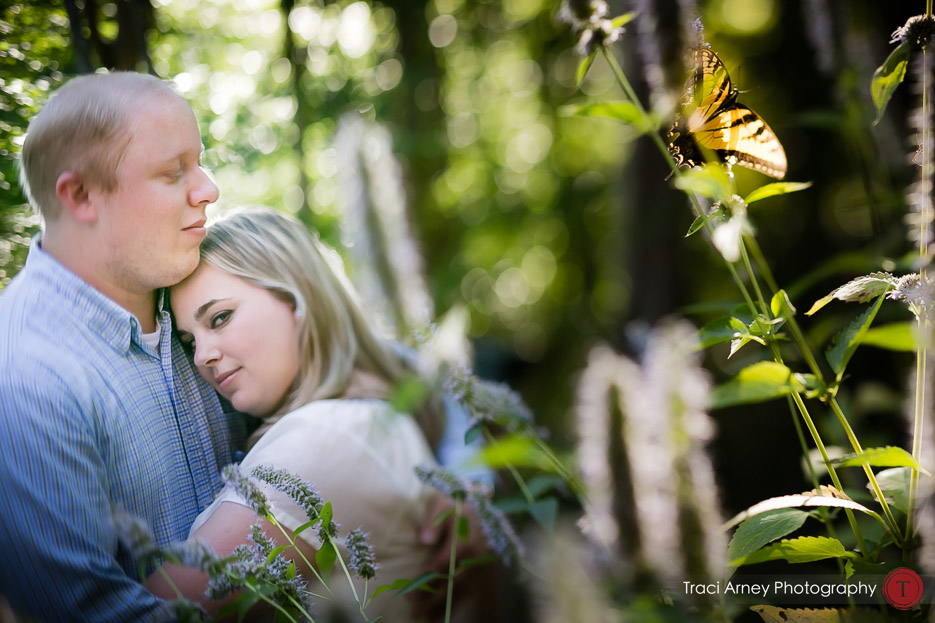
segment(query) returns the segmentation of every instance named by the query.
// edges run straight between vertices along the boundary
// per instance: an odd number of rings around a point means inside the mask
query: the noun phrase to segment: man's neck
[[[156,315],[156,291],[136,292],[121,285],[114,279],[109,278],[107,271],[101,269],[88,259],[96,257],[92,250],[83,248],[82,244],[75,244],[73,239],[66,244],[61,244],[59,239],[46,233],[42,236],[41,249],[75,274],[89,285],[135,316],[139,322],[143,333],[151,333],[156,331],[158,327]]]

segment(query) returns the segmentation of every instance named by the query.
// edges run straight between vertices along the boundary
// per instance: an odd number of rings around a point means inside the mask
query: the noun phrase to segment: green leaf
[[[728,548],[728,560],[732,561],[753,553],[769,543],[792,533],[800,528],[809,516],[808,512],[788,508],[769,511],[743,521],[734,533]]]
[[[549,458],[536,444],[533,440],[520,434],[516,434],[494,442],[484,447],[479,454],[479,458],[482,463],[492,468],[511,467],[534,467],[550,472],[554,472],[554,466]]]
[[[620,102],[611,102],[587,104],[575,106],[565,106],[560,109],[560,114],[569,116],[574,115],[580,116],[601,117],[618,120],[634,127],[644,133],[655,129],[655,124],[647,118],[646,114],[630,102],[622,101]]]
[[[637,15],[637,11],[632,11],[627,13],[620,15],[614,18],[611,23],[611,29],[614,30],[622,27],[631,21],[633,21]]]
[[[268,555],[266,559],[264,564],[267,565],[271,562],[280,554],[291,547],[291,545],[281,545],[272,549]]]
[[[874,124],[879,122],[889,101],[896,89],[903,81],[911,51],[911,44],[907,41],[896,47],[883,64],[874,72],[871,82],[871,94],[877,113]]]
[[[315,555],[315,563],[323,579],[327,579],[331,572],[335,563],[337,554],[334,546],[331,541],[325,541]]]
[[[462,560],[459,560],[456,568],[455,575],[456,575],[468,568],[485,564],[496,561],[498,557],[494,555],[488,555],[484,556],[473,557]]]
[[[699,331],[699,339],[702,348],[706,348],[716,344],[726,342],[733,339],[739,335],[747,332],[746,324],[734,317],[722,317],[711,322],[702,327]]]
[[[306,530],[318,524],[321,519],[317,518],[300,525],[293,533],[293,537],[297,536]]]
[[[323,506],[319,516],[322,526],[328,527],[333,517],[333,511],[332,506],[330,501],[327,501]]]
[[[596,50],[579,62],[576,72],[575,83],[576,87],[580,87],[586,75],[596,56],[597,51]]]
[[[897,467],[880,471],[876,476],[877,481],[885,497],[891,506],[904,512],[908,509],[908,504],[911,474],[911,469],[906,467]],[[876,500],[876,495],[869,483],[866,485]]]
[[[705,222],[705,218],[699,215],[694,221],[685,235],[686,238],[696,233],[704,226]]]
[[[815,302],[805,315],[811,315],[815,313],[832,300],[836,299],[848,302],[867,302],[896,288],[898,280],[893,275],[883,272],[877,272],[857,278],[838,288]]]
[[[790,393],[793,388],[791,383],[792,371],[784,365],[770,361],[762,361],[743,369],[731,380],[726,383],[715,388],[711,396],[711,407],[714,408],[767,401]]]
[[[873,346],[889,350],[907,352],[913,352],[916,348],[913,332],[913,323],[907,321],[890,323],[882,326],[869,328],[863,336],[860,342],[863,345]]]
[[[393,387],[388,400],[394,410],[400,413],[411,413],[417,410],[424,402],[429,394],[429,386],[425,381],[416,376],[411,376],[401,380]]]
[[[790,317],[795,315],[796,311],[790,300],[786,291],[781,289],[775,293],[771,300],[770,306],[773,317]]]
[[[533,477],[526,481],[526,489],[533,498],[537,498],[546,492],[557,488],[563,485],[564,481],[561,477],[550,474],[541,474]]]
[[[381,586],[374,590],[371,597],[375,597],[384,592],[392,590],[399,590],[395,595],[399,596],[417,589],[424,590],[430,592],[438,592],[424,585],[433,580],[442,577],[441,573],[434,572],[426,572],[414,579],[401,578],[395,581],[391,584]]]
[[[831,346],[826,352],[826,358],[832,369],[840,380],[849,361],[860,344],[863,337],[877,313],[884,299],[885,294],[879,296],[876,302],[862,313],[844,329],[835,336]]]
[[[857,556],[853,553],[847,551],[839,540],[828,537],[815,537],[811,536],[781,541],[765,547],[757,551],[732,561],[730,566],[739,566],[777,560],[785,560],[790,563],[801,563],[833,558],[851,558]]]
[[[700,169],[690,169],[675,178],[674,185],[681,190],[697,194],[717,201],[728,202],[733,195],[733,187],[730,179],[723,166],[710,164]]]
[[[812,183],[808,182],[801,183],[795,182],[779,182],[764,185],[751,192],[744,200],[748,204],[767,198],[799,191],[811,187]]]
[[[888,447],[864,449],[860,455],[851,454],[831,462],[838,466],[845,467],[867,465],[877,467],[910,467],[927,473],[912,456],[909,452],[902,448],[894,446],[886,446]]]
[[[553,532],[558,510],[558,500],[554,497],[550,497],[535,502],[529,505],[528,510],[530,514],[539,525],[549,533]]]
[[[456,534],[462,541],[467,542],[469,538],[470,534],[469,524],[468,520],[466,516],[458,516],[456,524]]]
[[[860,511],[880,521],[879,515],[870,509],[852,500],[833,487],[822,485],[820,489],[798,494],[786,495],[767,499],[754,505],[738,514],[724,525],[726,530],[741,522],[764,513],[780,509],[807,507],[837,507]]]

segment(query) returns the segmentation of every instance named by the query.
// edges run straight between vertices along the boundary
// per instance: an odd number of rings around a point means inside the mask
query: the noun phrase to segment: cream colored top
[[[285,469],[311,484],[324,501],[331,501],[335,520],[339,525],[338,547],[346,562],[348,558],[343,536],[358,527],[367,532],[379,566],[376,577],[369,581],[369,591],[402,578],[414,578],[420,575],[429,550],[418,543],[418,533],[432,497],[432,489],[422,484],[412,471],[416,465],[434,466],[437,462],[412,416],[396,413],[385,401],[366,399],[317,400],[284,416],[264,434],[243,460],[242,467],[248,475],[255,466],[264,465]],[[274,515],[281,524],[293,530],[308,521],[306,515],[289,497],[264,483],[262,488],[269,498]],[[394,591],[385,591],[365,610],[371,618],[383,613],[385,621],[410,621],[408,605],[404,597],[393,598]],[[248,504],[228,486],[194,522],[193,532],[225,501]],[[348,583],[337,563],[328,584],[335,591]],[[299,536],[316,548],[320,546],[316,528],[302,531]],[[327,610],[327,605],[318,600],[316,611]],[[310,583],[309,589],[318,594],[321,590]],[[357,590],[360,595],[364,582],[357,581]]]

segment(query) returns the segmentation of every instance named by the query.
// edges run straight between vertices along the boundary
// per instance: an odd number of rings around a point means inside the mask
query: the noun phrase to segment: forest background
[[[567,106],[621,98],[610,69],[599,56],[581,86],[575,85],[579,58],[570,28],[557,19],[558,4],[541,0],[451,0],[370,2],[282,0],[72,0],[2,4],[0,11],[0,289],[19,270],[38,224],[18,188],[16,158],[28,121],[54,89],[71,76],[103,67],[146,71],[174,80],[197,114],[206,146],[205,161],[222,192],[214,214],[241,204],[264,204],[294,213],[344,254],[352,270],[361,250],[345,217],[355,202],[388,203],[390,211],[404,207],[406,226],[421,255],[431,304],[439,313],[461,304],[470,312],[469,332],[479,375],[507,382],[522,395],[557,449],[572,449],[576,382],[592,346],[605,342],[621,353],[639,350],[640,329],[676,313],[700,325],[738,302],[720,258],[701,235],[683,238],[693,220],[685,196],[666,181],[667,167],[647,140],[615,121],[567,115]],[[890,53],[890,32],[924,8],[918,3],[746,0],[708,0],[699,3],[706,38],[724,61],[744,102],[765,117],[786,148],[790,181],[814,183],[808,190],[757,204],[750,215],[777,279],[800,310],[854,276],[894,267],[908,250],[903,223],[907,189],[917,176],[908,121],[909,89],[897,92],[883,120],[876,126],[869,88],[872,72]],[[718,431],[712,449],[726,517],[763,498],[807,489],[792,421],[784,404],[771,403],[714,411]],[[866,446],[906,445],[902,398],[913,355],[865,347],[859,351],[849,369],[855,380],[839,394]],[[610,2],[610,16],[634,9],[650,21],[631,24],[613,50],[641,95],[647,92],[643,71],[647,46],[665,42],[678,1]],[[824,343],[858,313],[841,303],[802,324],[815,343]],[[764,353],[749,347],[728,360],[726,344],[706,351],[705,362],[715,381],[722,381]],[[758,172],[736,171],[741,195],[766,181]],[[909,320],[909,313],[889,305],[877,321]]]

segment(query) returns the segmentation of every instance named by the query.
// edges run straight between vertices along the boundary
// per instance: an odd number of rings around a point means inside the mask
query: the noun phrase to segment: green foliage
[[[799,529],[805,522],[810,515],[806,512],[790,508],[768,511],[750,518],[739,525],[730,542],[727,554],[729,561],[736,561],[756,551],[775,540],[786,536]]]
[[[742,370],[731,380],[715,389],[711,398],[711,407],[716,408],[767,401],[784,396],[793,391],[794,385],[792,371],[781,363],[770,361],[761,361],[746,367]]]
[[[882,119],[885,109],[897,87],[901,84],[905,76],[912,47],[911,42],[903,42],[893,50],[882,65],[874,72],[871,84],[871,94],[876,110],[875,124]]]
[[[849,552],[839,540],[828,537],[800,537],[793,539],[784,540],[746,555],[739,557],[730,563],[734,566],[739,566],[759,563],[776,560],[784,560],[790,563],[801,563],[810,562],[832,558],[852,558],[857,556],[853,552]]]

